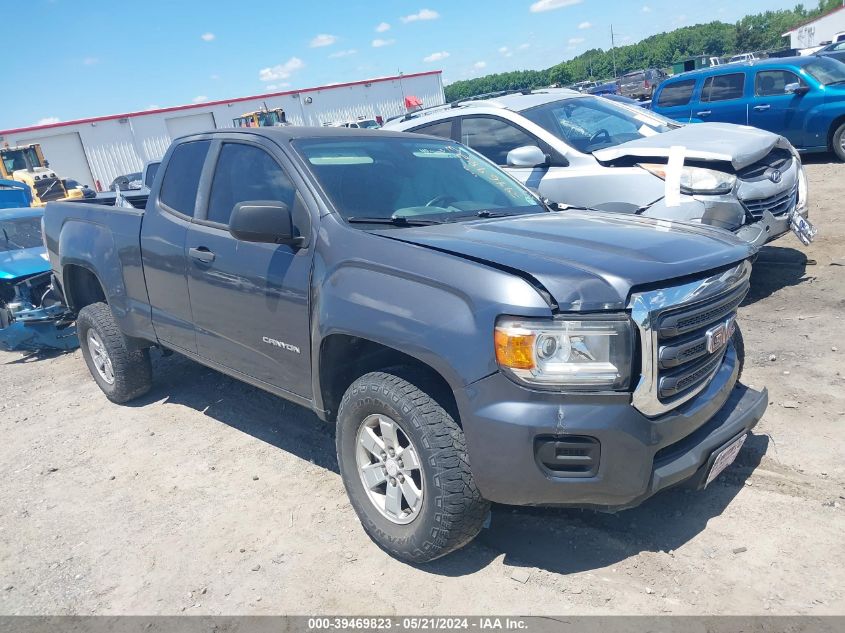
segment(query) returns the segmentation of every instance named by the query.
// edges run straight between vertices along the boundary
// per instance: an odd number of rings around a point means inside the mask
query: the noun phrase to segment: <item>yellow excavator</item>
[[[271,110],[266,109],[246,113],[233,119],[234,128],[270,127],[281,126],[287,125],[286,115],[282,108],[278,108]]]
[[[6,145],[0,148],[0,179],[12,180],[20,182],[29,186],[32,192],[33,201],[32,206],[44,206],[47,202],[59,200],[79,198],[84,196],[83,192],[75,188],[68,191],[63,180],[49,167],[49,162],[45,159],[40,144],[31,144],[26,146],[10,147]]]

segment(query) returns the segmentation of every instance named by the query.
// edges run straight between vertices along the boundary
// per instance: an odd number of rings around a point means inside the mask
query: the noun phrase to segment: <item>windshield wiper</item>
[[[824,85],[830,86],[831,85],[836,85],[845,84],[845,79],[840,79],[842,80],[837,80]]]
[[[383,218],[375,217],[350,217],[345,220],[350,223],[375,224],[383,224],[397,226],[424,226],[442,224],[442,221],[429,219],[409,218],[400,216]]]

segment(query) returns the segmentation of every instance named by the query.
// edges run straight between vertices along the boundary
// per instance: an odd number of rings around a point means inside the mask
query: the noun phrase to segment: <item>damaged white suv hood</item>
[[[785,138],[770,132],[750,127],[724,123],[700,123],[688,125],[660,134],[624,143],[616,146],[594,151],[593,155],[597,160],[606,163],[627,157],[651,158],[656,157],[668,157],[673,147],[682,147],[685,160],[717,161],[730,163],[735,170],[740,170],[757,162],[765,157],[776,147],[788,150],[792,147]]]

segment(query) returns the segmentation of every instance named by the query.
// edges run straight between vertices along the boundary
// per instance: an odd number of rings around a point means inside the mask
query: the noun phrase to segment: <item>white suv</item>
[[[559,204],[708,224],[733,231],[745,240],[758,246],[788,231],[794,216],[807,217],[806,180],[799,156],[786,139],[769,132],[732,124],[706,123],[684,126],[645,109],[563,89],[544,89],[463,101],[414,112],[387,122],[384,128],[419,133],[456,140],[486,156],[545,198]]]

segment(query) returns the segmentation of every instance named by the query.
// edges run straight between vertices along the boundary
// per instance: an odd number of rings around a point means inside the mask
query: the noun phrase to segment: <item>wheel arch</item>
[[[443,374],[426,362],[399,350],[372,340],[347,334],[337,333],[328,336],[320,342],[317,377],[319,382],[318,396],[321,400],[321,408],[326,421],[335,422],[340,402],[348,387],[357,379],[370,372],[383,371],[396,375],[410,382],[433,397],[453,418],[460,425],[457,402],[452,388]]]
[[[831,151],[834,151],[833,140],[836,132],[840,126],[845,125],[845,115],[842,115],[833,120],[830,126],[828,133],[827,140],[828,149]]]

